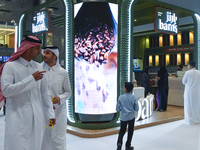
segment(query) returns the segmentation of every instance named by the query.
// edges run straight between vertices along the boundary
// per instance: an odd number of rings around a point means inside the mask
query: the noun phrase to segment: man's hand
[[[56,124],[56,119],[54,118],[50,119],[49,122],[51,119],[52,122],[52,123],[48,125],[51,126]]]
[[[156,76],[157,80],[160,80],[160,77],[157,76],[157,78]]]
[[[53,98],[53,104],[59,104],[60,106],[60,98],[57,96]]]
[[[47,72],[46,71],[42,71],[40,72],[38,71],[32,74],[32,75],[35,79],[35,81],[41,80],[43,77],[43,73]]]

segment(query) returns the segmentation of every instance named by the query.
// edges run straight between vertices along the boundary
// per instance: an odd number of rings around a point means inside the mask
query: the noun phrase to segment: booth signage
[[[40,34],[45,33],[50,31],[51,27],[51,14],[49,9],[45,9],[43,10],[38,12],[33,15],[32,29],[32,33],[36,34]]]
[[[163,50],[167,53],[174,52],[181,52],[190,51],[194,51],[194,46],[186,46],[182,47],[172,47],[166,48]]]
[[[178,13],[177,13],[173,11],[161,8],[157,8],[155,9],[154,22],[154,27],[155,31],[169,34],[177,34],[178,32]]]
[[[138,112],[136,112],[135,117],[135,121],[138,121],[140,119],[142,120],[148,118],[152,116],[153,112],[153,105],[154,95],[151,94],[145,98],[141,98],[138,100],[138,104],[139,108]]]

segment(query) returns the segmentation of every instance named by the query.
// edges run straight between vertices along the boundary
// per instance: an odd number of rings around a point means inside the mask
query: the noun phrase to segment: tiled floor
[[[140,120],[135,123],[135,129],[145,128],[148,127],[165,123],[175,121],[182,119],[183,119],[184,115],[184,112],[183,107],[174,106],[170,106],[169,104],[167,111],[162,112],[156,111],[154,111],[153,115],[150,117],[143,120]],[[67,129],[68,133],[78,136],[82,137],[91,138],[101,137],[109,135],[116,134],[118,133],[120,128],[118,127],[108,129],[100,130],[88,130],[80,129],[75,127],[69,126],[67,126]]]
[[[200,148],[200,125],[193,126],[185,125],[182,120],[178,121],[155,126],[141,129],[135,130],[134,136],[132,142],[132,144],[135,148],[135,150],[199,150]],[[68,150],[106,150],[116,149],[116,143],[118,135],[116,134],[104,137],[98,138],[82,138],[72,135],[68,134],[67,136]],[[124,139],[124,143],[125,143],[126,135],[125,135]],[[123,149],[124,150],[124,146]]]
[[[135,130],[134,136],[133,137],[132,144],[135,148],[135,150],[200,150],[200,125],[195,125],[191,126],[189,125],[185,125],[182,120],[178,121],[173,122],[146,128]],[[67,146],[67,150],[116,150],[116,143],[118,135],[116,134],[99,138],[83,138],[72,135],[67,133],[66,137]],[[4,132],[4,116],[0,117],[0,150],[3,150]],[[125,135],[124,139],[124,143],[125,143],[126,135]],[[121,150],[124,150],[124,146],[123,149]]]
[[[200,125],[185,125],[183,120],[181,120],[172,122],[145,128],[135,130],[134,136],[133,137],[132,144],[135,148],[135,150],[200,150]],[[67,139],[66,137],[67,145],[67,150],[107,150],[116,149],[116,143],[118,135],[115,134],[108,136],[97,138],[83,138],[67,133]],[[154,117],[161,118],[165,116],[174,116],[176,113],[176,116],[183,114],[183,110],[175,107],[170,109],[170,106],[167,112],[155,112]],[[3,150],[4,133],[4,129],[5,125],[4,116],[0,116],[0,150]],[[126,134],[124,138],[124,142],[125,144]],[[122,150],[124,150],[124,146],[123,148]]]

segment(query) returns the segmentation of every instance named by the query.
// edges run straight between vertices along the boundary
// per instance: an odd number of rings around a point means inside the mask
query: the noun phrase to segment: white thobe
[[[135,82],[136,82],[135,75],[134,71],[133,74],[132,81]]]
[[[28,62],[20,56],[19,58],[11,62],[6,63],[2,72],[1,85],[3,95],[6,97],[6,114],[5,133],[5,137],[4,150],[41,150],[43,136],[45,127],[44,122],[44,112],[45,112],[47,119],[55,118],[53,107],[48,90],[47,81],[46,75],[45,74],[41,80],[36,81],[32,75],[34,72],[43,70],[40,64],[33,61]]]
[[[0,108],[4,106],[4,99],[1,103],[0,101]]]
[[[135,82],[137,82],[135,78],[135,73],[133,71],[133,76],[132,80],[134,84],[134,87],[137,87],[137,83]]]
[[[58,96],[60,99],[60,104],[54,104],[55,110],[54,108],[56,119],[56,126],[55,124],[54,129],[53,131],[50,127],[46,130],[45,131],[44,138],[42,146],[42,150],[66,150],[66,131],[67,119],[67,115],[66,100],[70,97],[71,93],[70,83],[69,80],[67,71],[65,70],[61,67],[56,66],[50,67],[47,65],[45,65],[43,69],[47,71],[49,86],[49,88],[50,94],[52,98],[56,96]]]
[[[199,124],[200,122],[200,83],[199,85],[200,79],[200,71],[191,69],[191,70],[185,72],[185,74],[182,80],[182,82],[185,86],[184,95],[184,111],[185,123],[188,124]]]

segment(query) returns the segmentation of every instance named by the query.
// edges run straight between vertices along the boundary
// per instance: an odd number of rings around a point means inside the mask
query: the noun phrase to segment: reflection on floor
[[[200,150],[200,125],[186,125],[183,120],[178,120],[180,121],[176,121],[172,122],[145,128],[141,129],[135,130],[131,144],[132,145],[134,146],[134,150]],[[97,138],[83,138],[79,137],[69,134],[67,134],[67,150],[116,150],[116,146],[118,135],[119,134],[115,134],[103,137]],[[127,133],[124,137],[123,142],[122,150],[126,150],[124,145],[126,141],[127,137]]]
[[[184,115],[184,111],[183,107],[178,106],[174,106],[168,105],[167,111],[161,112],[158,111],[154,111],[153,115],[149,118],[143,119],[145,120],[140,120],[135,123],[135,130],[143,128],[157,125],[165,123],[179,120],[183,119]],[[118,133],[119,131],[119,127],[112,128],[108,129],[100,130],[87,130],[74,127],[68,125],[67,128],[67,132],[74,135],[81,137],[88,138],[94,138],[106,136]]]
[[[131,145],[133,145],[135,150],[200,150],[200,125],[186,125],[183,120],[178,120],[180,121],[176,121],[159,125],[157,125],[136,130],[135,130]],[[66,136],[67,150],[116,150],[116,145],[118,134],[115,134],[98,138],[84,138],[80,137],[67,133]],[[168,112],[155,112],[153,116],[154,117],[162,120],[165,116],[169,118],[179,116],[183,117],[183,108],[177,107],[168,107]],[[4,136],[5,124],[4,117],[0,111],[0,150],[4,150]],[[127,134],[123,138],[123,143],[127,142],[126,141]],[[122,150],[126,150],[125,149],[123,144]]]

